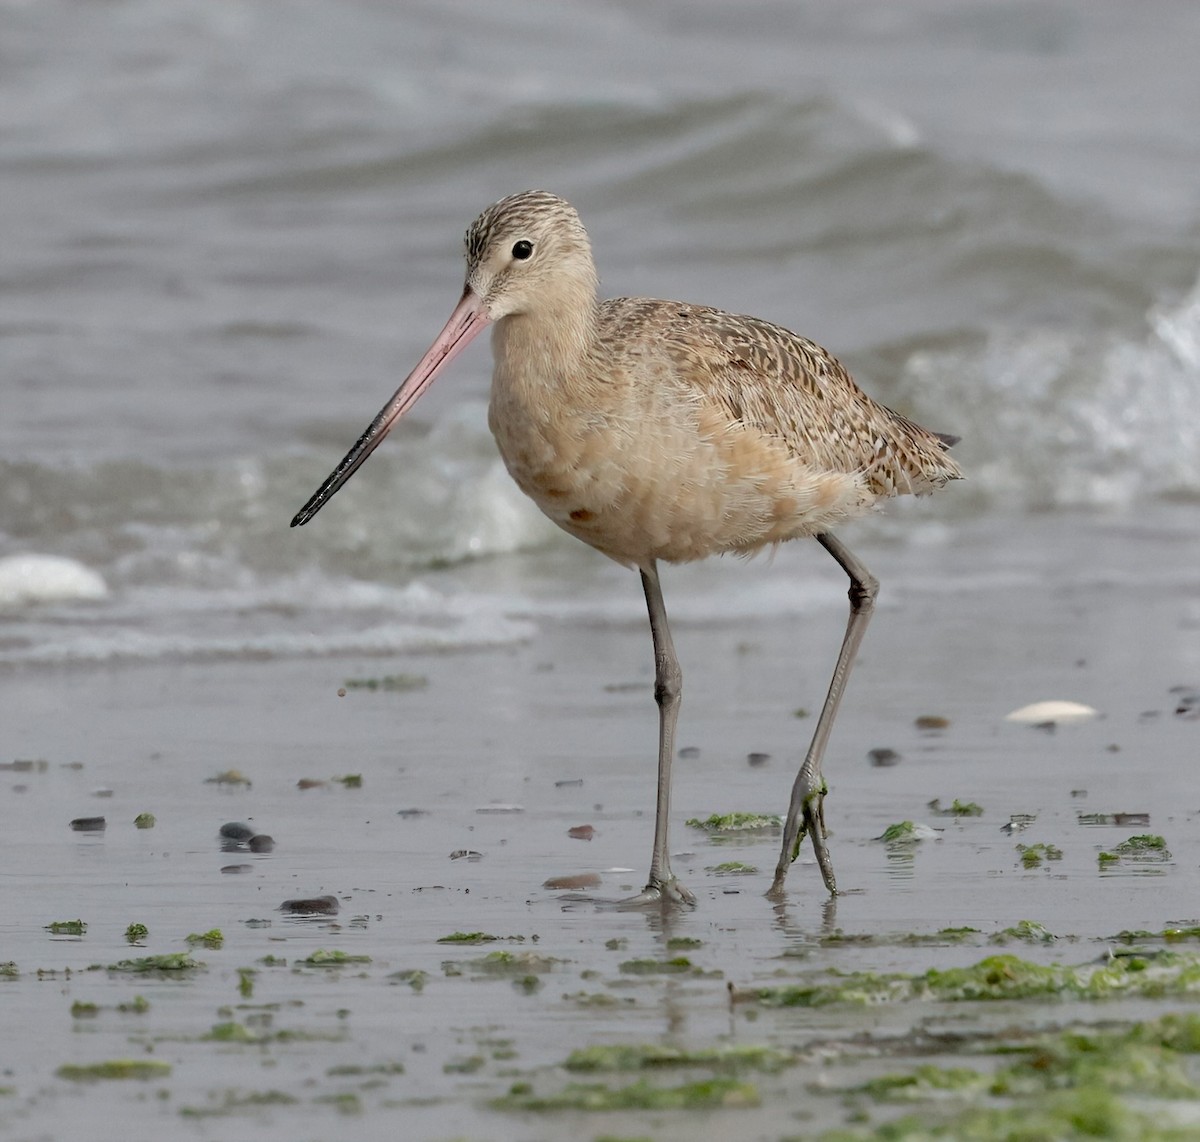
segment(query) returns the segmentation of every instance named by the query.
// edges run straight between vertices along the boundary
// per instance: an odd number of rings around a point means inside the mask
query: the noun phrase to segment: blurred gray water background
[[[461,290],[460,234],[480,209],[505,193],[539,185],[572,199],[590,228],[605,293],[677,297],[761,315],[813,337],[838,354],[874,395],[939,430],[958,432],[970,482],[862,526],[887,540],[935,542],[959,525],[1007,528],[1024,512],[1134,512],[1200,497],[1200,131],[1200,7],[1186,0],[939,0],[797,3],[714,0],[350,2],[346,0],[3,0],[0,4],[0,387],[0,665],[389,652],[413,647],[492,645],[526,637],[544,601],[538,591],[507,579],[502,594],[446,579],[442,569],[471,558],[546,547],[563,582],[589,576],[586,606],[637,616],[641,603],[624,574],[551,529],[508,483],[484,424],[489,354],[470,351],[313,527],[286,526],[438,331]],[[743,576],[736,608],[773,614],[784,596],[770,577]],[[845,588],[814,561],[824,601]],[[671,599],[686,616],[694,577]]]

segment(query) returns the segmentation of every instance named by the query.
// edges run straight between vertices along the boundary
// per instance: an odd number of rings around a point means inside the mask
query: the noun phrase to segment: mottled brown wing
[[[945,455],[946,440],[867,397],[835,358],[815,342],[760,319],[687,304],[620,299],[635,304],[635,312],[658,336],[660,348],[671,357],[679,372],[702,391],[702,398],[721,403],[733,418],[762,433],[781,439],[799,460],[820,470],[864,474],[874,494],[881,496],[928,491],[962,475],[954,461]]]

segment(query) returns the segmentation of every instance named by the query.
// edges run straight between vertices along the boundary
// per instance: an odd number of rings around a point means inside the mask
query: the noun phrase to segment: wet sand
[[[1,762],[38,758],[47,764],[0,773],[0,814],[6,845],[0,959],[16,966],[0,983],[0,1129],[11,1138],[211,1137],[253,1129],[257,1137],[552,1139],[603,1135],[761,1139],[820,1136],[863,1110],[821,1090],[897,1067],[897,1060],[803,1052],[784,1072],[743,1074],[759,1104],[707,1110],[517,1111],[492,1104],[514,1086],[552,1094],[573,1081],[628,1083],[630,1075],[569,1075],[560,1064],[587,1044],[769,1045],[788,1052],[868,1034],[895,1041],[950,1024],[1013,1028],[1153,1017],[1170,1001],[928,1003],[781,1009],[729,1002],[728,985],[744,990],[831,970],[911,973],[971,964],[996,951],[991,936],[1029,919],[1060,938],[1001,949],[1041,963],[1085,964],[1111,948],[1117,932],[1197,922],[1200,804],[1195,768],[1200,722],[1175,715],[1172,687],[1200,682],[1200,512],[1187,505],[1128,520],[1049,517],[965,526],[929,544],[858,543],[885,590],[828,754],[830,846],[844,896],[828,901],[807,847],[792,870],[785,902],[764,899],[778,844],[772,833],[717,842],[683,821],[734,810],[781,812],[812,723],[794,711],[818,709],[844,621],[840,584],[817,552],[782,551],[769,573],[829,574],[837,594],[804,620],[683,618],[675,634],[686,677],[672,834],[673,863],[700,903],[687,913],[621,912],[596,905],[641,887],[651,844],[655,718],[648,634],[636,611],[604,621],[538,618],[538,636],[516,649],[359,659],[277,660],[11,673],[0,678]],[[570,596],[528,555],[447,573],[476,589],[486,581]],[[1049,732],[1004,721],[1009,710],[1048,697],[1087,702],[1102,717]],[[59,1066],[125,1058],[162,1060],[171,1073],[145,1081],[80,1083],[57,1076]],[[202,969],[142,976],[105,970],[122,959],[187,950],[186,936],[218,928],[223,946],[191,948]],[[1171,859],[1099,866],[1098,853],[1137,832],[1165,835]],[[681,593],[703,580],[735,593],[762,565],[680,570]],[[216,833],[233,820],[276,839],[272,853],[222,851]],[[874,839],[903,819],[938,827],[940,838],[897,849]],[[336,895],[337,917],[287,918],[276,909],[286,898]],[[600,874],[582,902],[541,886],[549,876]],[[346,688],[348,679],[424,676],[420,689]],[[1015,845],[1054,844],[1063,857],[1026,870]],[[931,799],[977,802],[983,817],[934,817]],[[1148,827],[1083,823],[1079,814],[1149,813]],[[302,966],[318,948],[370,958],[338,967]],[[521,938],[465,947],[437,943],[456,931]],[[44,925],[79,917],[89,925],[83,938],[52,936]],[[71,818],[105,815],[104,832],[71,832]],[[761,871],[733,878],[707,870],[735,859]],[[1014,813],[1036,818],[1019,836],[1001,830]],[[934,934],[965,925],[980,931],[960,944]],[[675,972],[638,970],[681,955],[691,962]],[[895,749],[899,764],[873,767],[869,752]],[[133,921],[150,929],[139,949],[123,936]],[[945,717],[945,730],[921,731],[918,715]],[[899,1112],[871,1106],[860,1130]],[[590,842],[567,835],[577,825],[594,826]],[[154,829],[133,827],[139,812],[155,814]],[[210,781],[234,769],[250,784]],[[666,1087],[696,1074],[649,1076]],[[72,1014],[73,1002],[99,1005],[95,1015]],[[618,568],[596,572],[607,590]],[[141,995],[149,1009],[119,1011]],[[361,774],[361,788],[330,780]]]

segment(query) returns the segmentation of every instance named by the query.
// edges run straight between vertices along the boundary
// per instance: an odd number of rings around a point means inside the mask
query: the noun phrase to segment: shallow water
[[[0,1122],[13,1137],[128,1137],[132,1125],[183,1137],[251,1127],[262,1137],[448,1137],[695,1136],[695,1112],[515,1113],[490,1106],[517,1081],[549,1093],[584,1078],[559,1069],[571,1051],[588,1044],[769,1045],[790,1051],[831,1042],[780,1074],[751,1074],[761,1105],[707,1112],[706,1137],[773,1138],[834,1128],[852,1113],[838,1095],[817,1093],[905,1063],[847,1043],[860,1035],[917,1042],[941,1028],[1022,1034],[1048,1024],[1150,1018],[1171,1001],[933,1003],[781,1010],[729,1004],[728,991],[840,971],[911,972],[972,964],[1000,949],[1042,962],[1085,964],[1112,947],[1119,931],[1197,923],[1193,872],[1200,860],[1193,764],[1197,723],[1175,716],[1171,687],[1199,675],[1195,510],[1176,508],[1136,524],[1071,517],[1025,521],[1020,548],[992,526],[962,525],[953,544],[863,546],[886,590],[829,754],[831,849],[844,895],[830,903],[806,847],[780,904],[763,898],[778,844],[772,835],[717,842],[682,821],[736,809],[780,811],[810,724],[793,711],[818,704],[845,614],[835,594],[794,615],[680,616],[677,637],[686,680],[672,847],[676,869],[700,900],[686,913],[624,912],[596,906],[641,886],[651,834],[653,720],[649,650],[632,575],[620,573],[634,599],[627,614],[591,613],[526,555],[462,569],[461,579],[520,580],[549,596],[528,640],[511,647],[393,656],[26,670],[5,679],[0,711],[14,753],[46,760],[31,772],[6,772],[1,825],[8,840],[0,946],[19,974],[0,983],[11,1047],[18,1027],[38,1028],[5,1056]],[[832,574],[815,545],[801,545],[766,565],[706,564],[685,594],[732,591],[761,578]],[[192,949],[204,966],[179,978],[117,974],[103,968],[131,956],[183,951],[185,936],[218,927],[221,949]],[[78,1084],[53,1077],[59,1065],[129,1057],[170,1062],[170,1076],[145,1082]],[[1003,721],[1009,709],[1049,696],[1093,704],[1100,718],[1049,732]],[[1166,836],[1170,860],[1097,865],[1098,852],[1143,831]],[[271,855],[221,852],[217,828],[236,819],[276,838]],[[277,910],[284,899],[328,893],[341,901],[337,919],[288,919]],[[888,825],[907,818],[940,828],[939,838],[905,850],[876,840]],[[1043,924],[1058,940],[996,948],[990,938],[1025,919]],[[598,872],[603,883],[580,900],[540,887],[549,876]],[[703,974],[637,974],[620,965],[684,954]],[[425,688],[371,691],[346,682],[389,674],[425,677]],[[1079,813],[1147,812],[1149,826],[1084,825]],[[371,957],[343,969],[300,966],[318,948]],[[524,940],[458,948],[436,942],[450,933],[480,931]],[[1024,870],[1016,844],[1053,843],[1063,858]],[[497,949],[548,958],[489,974],[484,958]],[[977,801],[981,818],[935,818],[926,803]],[[235,1021],[262,1043],[206,1041],[214,1026]],[[53,938],[42,925],[78,917],[89,924],[83,939]],[[360,774],[363,786],[298,789],[297,781]],[[759,874],[726,878],[705,870],[734,859],[758,866]],[[69,819],[104,814],[101,834],[71,833]],[[877,746],[899,751],[899,765],[873,768],[866,755]],[[141,949],[127,947],[122,933],[135,920],[151,930]],[[961,945],[934,937],[943,927],[979,929]],[[950,720],[935,734],[913,726],[921,713]],[[1001,831],[1014,813],[1036,817],[1021,834]],[[429,973],[421,991],[395,977],[412,969]],[[114,1010],[140,994],[151,1006],[141,1015]],[[239,995],[239,969],[254,968],[252,996]],[[71,1017],[75,1001],[100,1004],[95,1018]],[[593,585],[601,595],[610,568],[596,560]],[[581,823],[596,827],[589,843],[567,837]],[[250,785],[212,783],[234,768]],[[131,824],[145,810],[158,818],[150,831]]]

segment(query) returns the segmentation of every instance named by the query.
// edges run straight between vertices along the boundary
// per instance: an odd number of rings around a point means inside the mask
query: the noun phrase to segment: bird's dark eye
[[[533,254],[533,245],[530,241],[522,239],[516,242],[512,248],[512,256],[518,260],[526,260]]]

